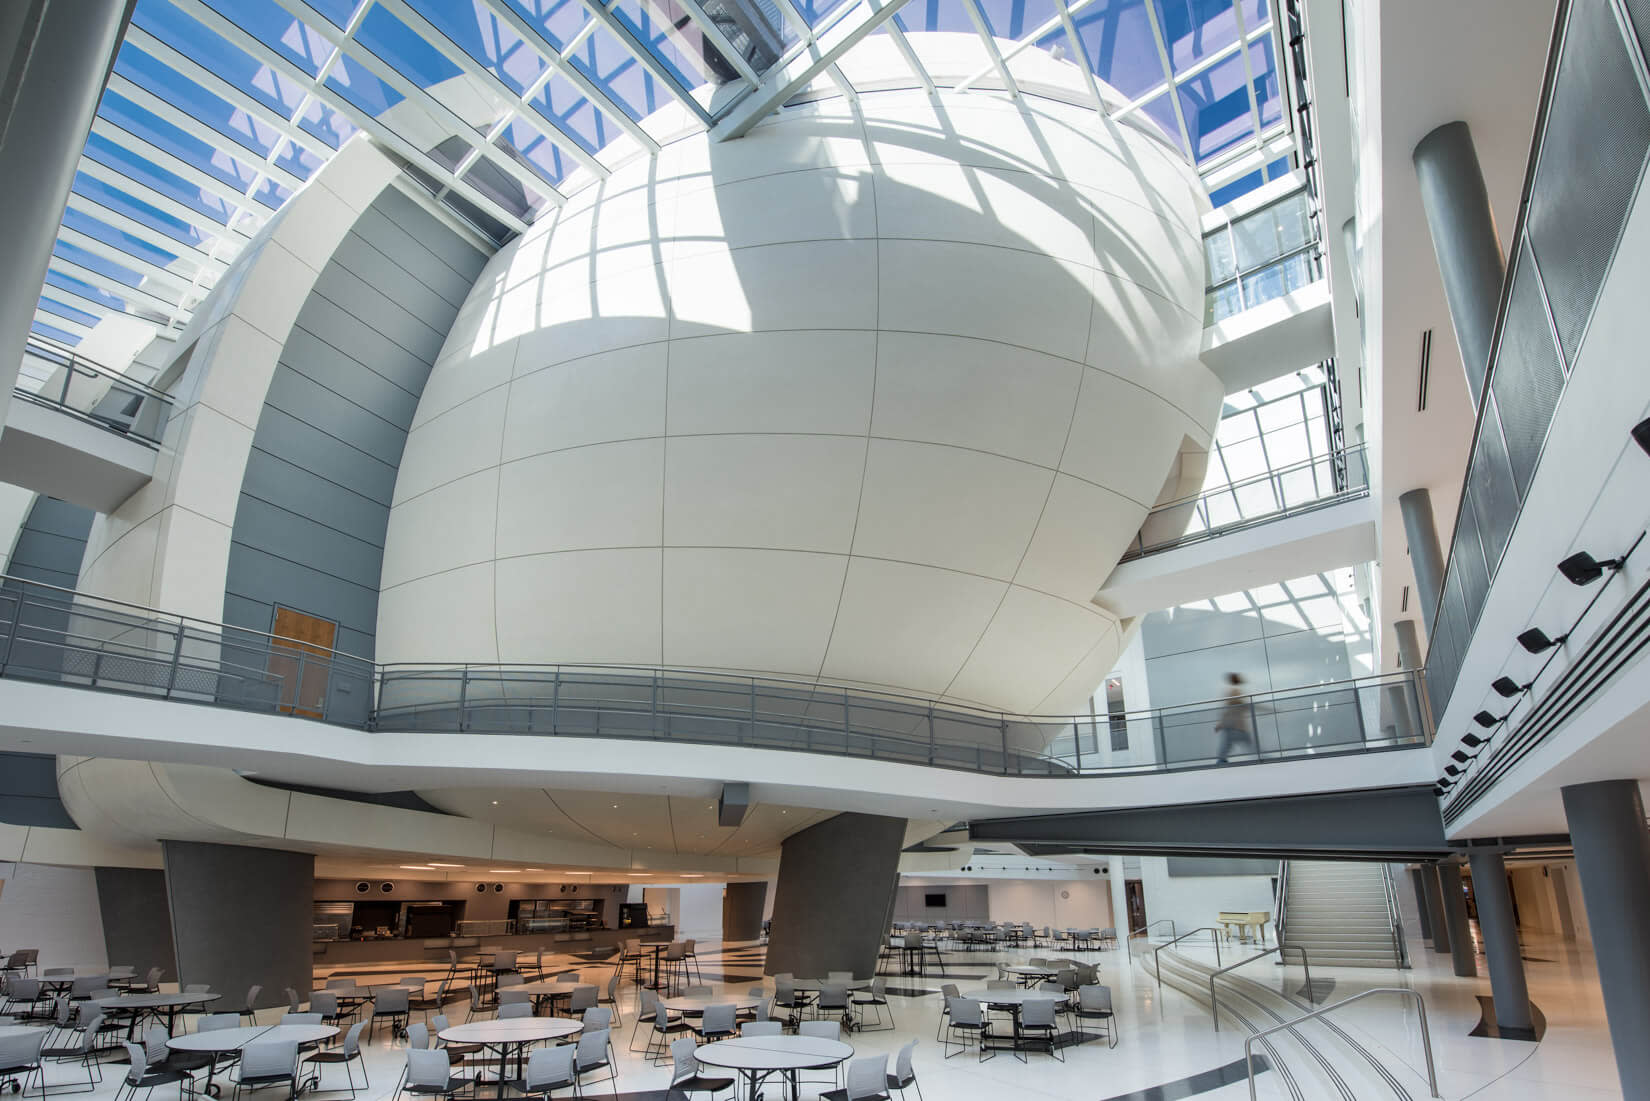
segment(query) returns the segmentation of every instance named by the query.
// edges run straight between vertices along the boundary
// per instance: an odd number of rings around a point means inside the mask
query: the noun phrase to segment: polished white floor
[[[1157,1086],[1242,1059],[1246,1032],[1232,1023],[1216,1034],[1206,1007],[1174,989],[1160,989],[1149,973],[1149,951],[1133,963],[1122,950],[1087,955],[1100,965],[1101,980],[1113,988],[1121,1024],[1121,1042],[1115,1050],[1095,1042],[1067,1049],[1064,1064],[1036,1052],[1023,1064],[1005,1052],[982,1064],[970,1053],[946,1061],[934,1037],[940,1009],[939,977],[891,977],[892,988],[936,994],[891,997],[898,1029],[848,1036],[858,1053],[894,1053],[909,1037],[919,1037],[915,1065],[925,1101],[996,1101],[1007,1096],[1098,1101]],[[1451,971],[1449,957],[1417,945],[1412,971],[1314,968],[1314,980],[1334,979],[1331,1001],[1374,986],[1412,986],[1426,998],[1441,1095],[1447,1099],[1600,1101],[1621,1098],[1590,950],[1555,940],[1531,939],[1524,944],[1532,998],[1547,1018],[1547,1033],[1539,1043],[1469,1037],[1480,1016],[1476,995],[1489,993],[1487,978],[1459,979]],[[1347,1011],[1343,1024],[1369,1048],[1382,1054],[1412,1098],[1427,1096],[1416,1015],[1394,1001],[1370,1001]],[[662,1097],[669,1080],[669,1067],[655,1067],[626,1050],[634,1015],[635,989],[627,985],[623,997],[625,1023],[616,1038],[619,1055],[618,1093]],[[359,1095],[365,1101],[390,1099],[404,1060],[404,1044],[385,1042],[381,1034],[365,1054],[372,1085]],[[998,961],[1018,961],[1049,950],[947,954],[949,968],[964,992],[983,986]],[[759,973],[760,965],[742,950],[740,962],[721,960],[718,945],[699,946],[708,985],[749,989],[749,984],[710,981]],[[1249,966],[1261,982],[1299,987],[1300,971],[1265,959]],[[91,1101],[110,1099],[125,1067],[111,1064]],[[1239,1082],[1195,1095],[1216,1101],[1248,1097],[1247,1085]],[[77,1067],[51,1065],[47,1086],[71,1086]],[[1400,1097],[1391,1088],[1373,1089],[1350,1077],[1355,1097]],[[1275,1074],[1258,1078],[1260,1097],[1286,1097]],[[609,1085],[592,1086],[589,1096],[611,1096]],[[327,1087],[342,1083],[335,1068],[328,1068]],[[455,1023],[463,1019],[462,1002],[449,1009]],[[176,1096],[165,1086],[154,1095],[157,1101]],[[348,1096],[330,1089],[320,1096],[329,1101]],[[280,1098],[280,1090],[266,1090],[256,1096]],[[604,982],[608,971],[585,968]]]

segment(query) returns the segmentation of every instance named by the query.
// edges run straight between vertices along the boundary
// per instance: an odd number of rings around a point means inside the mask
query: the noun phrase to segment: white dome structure
[[[1207,446],[1222,388],[1198,359],[1205,297],[1200,218],[1208,203],[1195,172],[1155,134],[1097,117],[1074,65],[1022,57],[1021,97],[916,91],[898,54],[867,41],[853,55],[857,110],[829,88],[727,143],[693,134],[619,167],[499,252],[476,285],[431,374],[406,444],[386,539],[377,638],[383,662],[605,663],[769,673],[915,694],[1023,714],[1079,709],[1114,662],[1129,628],[1091,600],[1182,460]],[[912,34],[932,72],[986,62],[977,40]]]

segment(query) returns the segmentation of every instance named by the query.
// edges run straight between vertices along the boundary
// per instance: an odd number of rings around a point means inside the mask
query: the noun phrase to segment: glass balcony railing
[[[1366,449],[1361,445],[1266,472],[1260,476],[1209,489],[1196,496],[1157,506],[1148,514],[1140,530],[1121,560],[1128,561],[1314,510],[1369,495],[1369,475]]]
[[[822,753],[1002,775],[1061,777],[1162,771],[1422,746],[1427,743],[1414,674],[1400,673],[1258,694],[1243,701],[1254,737],[1219,761],[1217,724],[1230,702],[1219,700],[1120,715],[1012,715],[894,694],[873,695],[811,682],[652,668],[582,666],[382,665],[340,653],[319,653],[277,636],[178,617],[14,578],[0,579],[0,676],[314,720],[365,731],[503,734],[663,741]],[[1136,749],[1123,763],[1097,748],[1103,730],[1109,747],[1121,722]]]
[[[171,396],[84,358],[69,347],[32,333],[27,340],[25,359],[34,371],[47,371],[46,381],[38,391],[20,386],[13,392],[15,397],[64,412],[86,422],[157,448],[172,408]]]
[[[1303,187],[1204,235],[1207,270],[1206,325],[1211,325],[1246,310],[1284,296],[1323,278],[1322,257],[1315,216],[1307,190]]]

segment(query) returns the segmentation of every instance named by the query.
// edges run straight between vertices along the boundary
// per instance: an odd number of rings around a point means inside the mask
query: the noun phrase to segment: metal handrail
[[[1125,947],[1128,952],[1131,962],[1133,957],[1132,946],[1134,940],[1138,938],[1144,939],[1149,937],[1149,932],[1152,927],[1167,923],[1170,927],[1171,937],[1176,931],[1174,919],[1157,919],[1153,921],[1149,921],[1141,927],[1129,930],[1125,939]]]
[[[1291,1020],[1253,1034],[1245,1039],[1245,1060],[1250,1100],[1255,1101],[1257,1097],[1252,1053],[1254,1042],[1281,1031],[1292,1031],[1303,1022],[1324,1016],[1354,1002],[1379,994],[1393,994],[1414,999],[1419,1012],[1421,1031],[1431,1097],[1439,1098],[1430,1034],[1424,999],[1420,993],[1412,989],[1386,987],[1369,989],[1330,1005],[1311,1011]]]
[[[1289,860],[1281,860],[1279,883],[1275,905],[1277,916],[1274,922],[1274,930],[1277,942],[1281,945],[1286,940],[1287,897]]]
[[[1178,937],[1154,949],[1154,967],[1157,981],[1161,986],[1160,952],[1200,932],[1206,931],[1211,932],[1217,960],[1217,966],[1221,962],[1220,947],[1220,936],[1223,930],[1218,927],[1200,927]]]
[[[17,386],[14,391],[16,396],[45,407],[55,409],[106,430],[123,435],[149,446],[159,446],[159,434],[165,427],[166,413],[162,411],[148,418],[153,427],[140,427],[140,412],[146,402],[155,402],[169,409],[175,401],[170,394],[89,359],[69,347],[33,334],[27,339],[25,354],[54,365],[64,372],[55,395]],[[98,414],[95,408],[82,408],[70,401],[70,391],[77,377],[107,380],[109,387],[98,396],[100,400],[113,392],[137,399],[138,407],[129,420]]]
[[[1398,904],[1395,885],[1390,864],[1383,864],[1382,869],[1388,915],[1394,950],[1395,961],[1400,968],[1406,969],[1410,966],[1401,918],[1401,911]]]
[[[1220,1031],[1218,1005],[1215,995],[1215,983],[1217,978],[1245,965],[1277,953],[1281,960],[1284,952],[1292,950],[1300,952],[1305,972],[1305,980],[1309,1003],[1315,1005],[1315,989],[1312,984],[1308,954],[1301,945],[1280,944],[1246,959],[1211,972],[1209,979],[1210,1002],[1214,1031]]]

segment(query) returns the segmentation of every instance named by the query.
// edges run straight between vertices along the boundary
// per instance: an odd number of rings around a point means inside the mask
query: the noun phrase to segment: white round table
[[[570,998],[573,992],[582,986],[598,989],[595,984],[566,982],[553,980],[543,980],[509,987],[502,987],[497,991],[500,995],[506,991],[518,991],[527,993],[533,1000],[536,1005],[561,998]]]
[[[159,1020],[164,1017],[166,1030],[169,1036],[173,1031],[178,1013],[184,1009],[202,1006],[220,999],[223,995],[215,993],[139,993],[94,1000],[92,1004],[119,1012],[132,1011],[132,1028],[128,1030],[129,1038],[145,1013]]]
[[[322,1041],[338,1035],[338,1027],[326,1025],[278,1025],[247,1026],[198,1032],[172,1038],[167,1041],[168,1049],[179,1051],[219,1054],[239,1051],[252,1042],[266,1040],[288,1042],[298,1045]],[[208,1073],[203,1089],[208,1095],[217,1096],[218,1089],[213,1080],[217,1062],[215,1058],[207,1067]]]
[[[815,1037],[781,1035],[777,1036],[741,1037],[719,1041],[699,1047],[694,1054],[701,1064],[736,1071],[745,1082],[747,1099],[754,1101],[761,1083],[775,1073],[784,1075],[792,1096],[798,1096],[796,1076],[799,1070],[823,1067],[834,1067],[853,1056],[854,1048],[845,1042]]]
[[[1042,991],[1034,989],[1015,988],[1017,989],[989,989],[962,993],[961,997],[997,1008],[1008,1008],[1017,1009],[1028,1002],[1039,1001],[1064,1001],[1068,997],[1065,992]]]
[[[998,968],[1000,972],[1017,978],[1028,985],[1032,982],[1055,978],[1058,974],[1058,970],[1052,968],[1027,965],[1011,965]]]
[[[582,1023],[573,1019],[529,1017],[470,1022],[443,1030],[437,1035],[448,1043],[479,1044],[499,1052],[499,1076],[496,1096],[503,1099],[511,1054],[518,1056],[527,1045],[545,1040],[563,1038],[582,1030]]]
[[[755,995],[742,995],[728,994],[705,996],[684,996],[660,999],[660,1003],[666,1010],[688,1016],[700,1016],[709,1006],[733,1004],[738,1012],[753,1009],[760,1005],[762,998]]]

